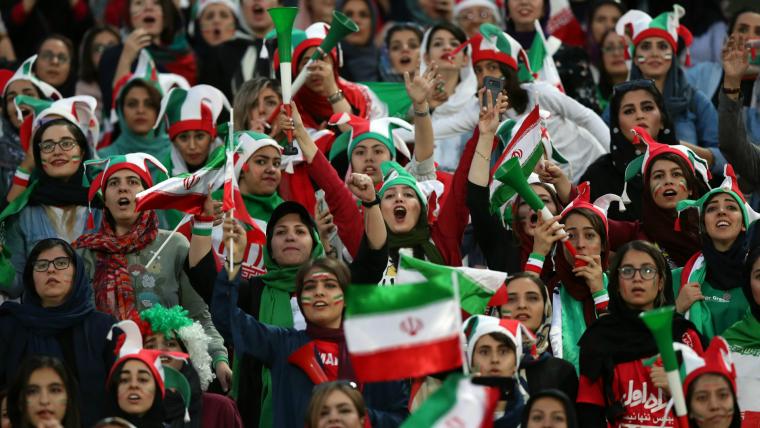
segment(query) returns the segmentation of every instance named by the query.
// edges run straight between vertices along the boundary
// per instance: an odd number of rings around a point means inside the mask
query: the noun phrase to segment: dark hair
[[[518,77],[518,72],[505,64],[498,62],[498,65],[504,79],[504,87],[509,98],[510,106],[515,109],[516,112],[520,114],[524,113],[527,108],[529,100],[528,92],[520,86],[521,83]]]
[[[149,98],[157,113],[160,109],[162,95],[154,85],[143,79],[134,79],[125,84],[120,93],[118,104],[119,111],[123,112],[125,100],[126,100],[128,92],[137,87],[145,88],[148,93]]]
[[[49,35],[43,39],[37,47],[36,52],[38,54],[43,44],[50,40],[57,40],[62,42],[65,46],[68,52],[69,56],[69,62],[70,66],[69,75],[66,80],[67,82],[75,73],[76,67],[78,62],[77,60],[76,51],[73,42],[67,37],[61,34],[54,33]],[[35,75],[37,74],[36,69],[38,62],[35,62]]]
[[[543,280],[539,277],[532,273],[526,272],[519,272],[506,277],[504,284],[508,288],[510,283],[516,280],[521,279],[527,279],[534,283],[539,289],[541,296],[545,303],[549,298],[547,289],[546,285]]]
[[[624,138],[620,129],[618,117],[622,102],[623,97],[629,92],[637,90],[643,90],[649,93],[653,98],[660,113],[663,128],[659,130],[657,136],[652,135],[655,140],[663,144],[674,145],[679,143],[675,134],[675,127],[668,113],[663,96],[651,79],[634,79],[618,84],[613,87],[612,93],[609,104],[610,108],[610,128],[614,138],[616,133],[621,134],[620,137]]]
[[[157,0],[162,11],[163,19],[163,28],[160,34],[160,39],[163,44],[170,44],[173,40],[176,33],[182,28],[184,28],[182,17],[179,11],[175,6],[173,0]],[[133,0],[128,0],[125,4],[125,8],[122,14],[123,17],[129,17],[131,16],[129,12],[130,5]],[[125,20],[126,27],[131,31],[135,29],[130,18]]]
[[[77,381],[60,360],[54,357],[37,355],[31,355],[23,361],[15,379],[9,388],[7,405],[9,418],[13,427],[30,427],[26,412],[25,396],[29,380],[33,373],[40,369],[49,368],[56,372],[65,387],[67,396],[66,411],[62,424],[63,428],[78,428],[82,426],[80,418],[78,390]]]
[[[88,30],[84,35],[80,46],[79,65],[79,76],[82,81],[89,82],[96,82],[98,79],[97,70],[92,60],[93,44],[96,37],[102,33],[107,32],[115,36],[120,41],[120,35],[116,29],[109,25],[96,25]]]
[[[147,365],[144,361],[136,358],[129,358],[119,363],[113,370],[112,375],[107,385],[108,399],[110,407],[108,414],[124,418],[135,425],[140,426],[142,421],[164,420],[164,398],[158,384],[158,380],[154,376],[152,370],[148,367],[155,386],[154,400],[150,408],[144,416],[140,417],[128,413],[119,407],[118,400],[118,388],[120,381],[121,374],[127,362],[132,361],[138,361]]]
[[[272,238],[274,235],[274,230],[278,222],[287,215],[292,214],[298,215],[301,221],[308,229],[312,238],[313,242],[311,251],[313,251],[319,237],[316,224],[314,220],[304,206],[294,201],[286,201],[279,204],[272,213],[266,227],[266,250],[272,259],[277,262],[274,258],[271,243]]]
[[[709,240],[713,240],[708,234],[705,223],[706,207],[713,199],[722,195],[729,196],[731,201],[735,202],[740,207],[740,211],[742,218],[741,226],[744,227],[745,212],[741,210],[742,202],[738,200],[732,195],[726,192],[717,192],[710,195],[704,202],[699,212],[699,225],[700,237],[702,240],[703,244]],[[739,240],[743,239],[743,235],[746,235],[747,230],[740,230],[739,234],[734,241],[734,243]]]
[[[625,310],[627,306],[620,296],[619,285],[619,269],[626,254],[630,251],[637,251],[645,253],[654,260],[658,275],[654,278],[659,278],[663,280],[663,288],[655,300],[654,305],[655,308],[670,304],[674,302],[672,286],[672,279],[667,262],[659,249],[651,243],[641,240],[635,240],[627,243],[618,249],[611,261],[609,266],[608,285],[608,292],[610,300],[610,311],[616,311]]]
[[[627,7],[615,0],[598,0],[591,4],[588,10],[587,17],[587,23],[590,33],[590,27],[596,14],[601,7],[607,5],[616,7],[619,11],[622,16],[627,10]]]
[[[391,25],[386,32],[385,36],[384,41],[385,46],[389,48],[390,42],[394,34],[401,31],[410,31],[414,33],[417,37],[419,42],[421,43],[424,34],[421,27],[415,23],[411,22],[402,22]]]
[[[609,99],[612,93],[613,83],[610,75],[604,66],[604,62],[602,58],[604,54],[602,50],[605,40],[612,35],[620,37],[617,33],[614,28],[607,31],[603,34],[599,44],[600,53],[599,68],[599,89],[602,95]],[[626,45],[625,49],[627,49]]]
[[[71,133],[78,144],[82,153],[83,160],[91,158],[91,155],[89,145],[85,137],[80,128],[66,119],[61,118],[57,118],[43,123],[34,133],[32,139],[32,145],[35,164],[35,168],[39,171],[43,171],[41,161],[41,155],[39,145],[42,141],[42,137],[46,130],[54,126],[63,126]]]
[[[464,43],[467,39],[467,36],[461,28],[455,24],[447,21],[441,21],[432,26],[429,32],[429,36],[426,42],[425,48],[425,52],[429,52],[432,39],[435,33],[441,30],[445,30],[451,33],[460,43]]]
[[[645,171],[644,182],[647,184],[650,180],[651,169],[656,161],[661,160],[666,160],[676,163],[681,169],[686,179],[689,192],[689,198],[693,199],[697,199],[709,190],[708,185],[698,178],[696,173],[692,171],[691,166],[682,157],[677,155],[674,153],[665,153],[651,159],[649,163],[649,169]]]
[[[313,260],[309,260],[300,267],[296,275],[295,281],[296,289],[296,295],[299,300],[304,285],[304,281],[308,273],[315,268],[318,268],[334,275],[339,283],[340,287],[344,290],[348,287],[351,281],[351,273],[349,268],[343,261],[329,257],[321,257]]]
[[[62,248],[65,253],[71,260],[71,265],[76,270],[76,253],[70,244],[64,240],[57,238],[48,238],[40,241],[34,246],[27,257],[23,272],[23,280],[25,284],[33,285],[33,265],[41,253],[47,250],[58,247]]]
[[[537,401],[544,398],[552,398],[561,402],[566,413],[567,427],[570,428],[575,428],[578,426],[576,417],[575,406],[563,391],[555,389],[544,389],[536,393],[532,393],[528,401],[523,409],[521,427],[527,427],[531,410]]]
[[[312,391],[312,395],[306,410],[305,419],[305,424],[306,428],[316,428],[318,425],[319,416],[322,407],[330,394],[336,391],[344,393],[354,405],[356,409],[360,419],[368,417],[367,410],[362,393],[351,383],[344,381],[337,381],[333,382],[329,382],[316,385]]]
[[[570,215],[579,214],[588,220],[595,231],[600,235],[601,239],[602,247],[600,255],[602,264],[603,267],[607,266],[608,260],[607,260],[609,252],[609,241],[603,220],[594,212],[587,208],[575,208],[566,213],[562,218],[564,222]]]
[[[689,427],[698,427],[691,417],[691,401],[697,380],[704,375],[712,375],[723,379],[729,387],[734,404],[733,415],[729,428],[740,428],[742,425],[742,421],[741,412],[738,403],[736,392],[732,386],[731,381],[722,374],[710,372],[707,372],[697,376],[690,384],[686,392],[686,402],[689,418]]]
[[[760,7],[754,6],[750,6],[748,7],[744,7],[735,12],[733,15],[731,15],[727,29],[729,35],[733,33],[735,25],[738,19],[742,14],[747,13],[753,13],[760,14]]]
[[[760,246],[756,246],[750,250],[746,258],[742,274],[742,286],[745,297],[749,303],[750,308],[757,319],[760,320],[760,303],[755,301],[751,288],[751,276],[754,264],[760,257]]]

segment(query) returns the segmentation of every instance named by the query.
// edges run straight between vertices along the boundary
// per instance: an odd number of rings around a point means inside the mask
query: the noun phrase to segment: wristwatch
[[[379,196],[376,195],[375,199],[374,200],[369,202],[363,201],[361,202],[363,207],[368,208],[372,207],[373,206],[378,205],[380,204],[380,200]]]
[[[331,104],[335,104],[344,99],[344,95],[342,90],[338,90],[338,91],[331,95],[327,97],[328,102]]]

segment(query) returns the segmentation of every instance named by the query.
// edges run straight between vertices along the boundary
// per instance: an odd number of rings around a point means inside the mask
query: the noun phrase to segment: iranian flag
[[[500,394],[496,388],[474,384],[470,378],[461,374],[452,374],[446,380],[442,386],[434,393],[402,424],[400,428],[423,428],[434,427],[438,428],[465,427],[476,427],[485,428],[493,426],[494,412]]]
[[[461,319],[457,302],[452,288],[448,283],[450,277],[438,276],[424,283],[398,285],[393,287],[353,286],[346,291],[346,307],[344,331],[352,365],[358,379],[363,382],[389,381],[424,376],[457,368],[462,365],[462,352],[460,342]]]
[[[506,303],[506,288],[504,282],[508,275],[503,272],[465,267],[450,267],[429,262],[402,254],[400,258],[396,281],[403,284],[423,282],[440,275],[448,277],[454,272],[458,275],[460,291],[460,308],[471,315],[484,314],[487,306],[497,306]]]
[[[552,55],[561,46],[561,41],[555,37],[550,36],[548,40],[545,36],[542,27],[537,19],[534,23],[536,34],[530,47],[527,54],[533,76],[538,80],[549,83],[558,88],[561,92],[565,92],[557,69]]]

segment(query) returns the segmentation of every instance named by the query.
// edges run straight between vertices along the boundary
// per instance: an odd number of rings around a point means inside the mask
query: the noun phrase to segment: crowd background
[[[0,0],[0,427],[399,427],[451,422],[464,395],[446,395],[464,369],[466,384],[486,395],[470,395],[466,426],[527,427],[759,427],[760,417],[760,235],[754,225],[760,208],[760,6],[757,1],[475,0]],[[478,305],[461,301],[461,357],[451,369],[372,382],[362,379],[355,343],[343,322],[356,312],[347,299],[353,287],[406,288],[405,269],[438,284],[452,269],[488,293]],[[681,375],[674,392],[654,336],[638,316],[644,311],[673,307],[672,333]],[[268,8],[297,6],[289,64]],[[358,26],[326,53],[319,46],[343,15]],[[283,66],[308,77],[285,106]],[[438,367],[440,355],[402,357],[398,364]],[[520,179],[507,178],[506,166],[517,157]],[[395,326],[371,332],[380,344]]]

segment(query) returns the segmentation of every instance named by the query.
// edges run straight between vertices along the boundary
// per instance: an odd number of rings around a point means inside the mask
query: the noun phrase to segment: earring
[[[667,135],[671,133],[669,132],[671,132],[669,128],[665,128],[664,130],[664,134]]]
[[[619,131],[618,127],[614,127],[612,131],[616,134],[620,132]]]

